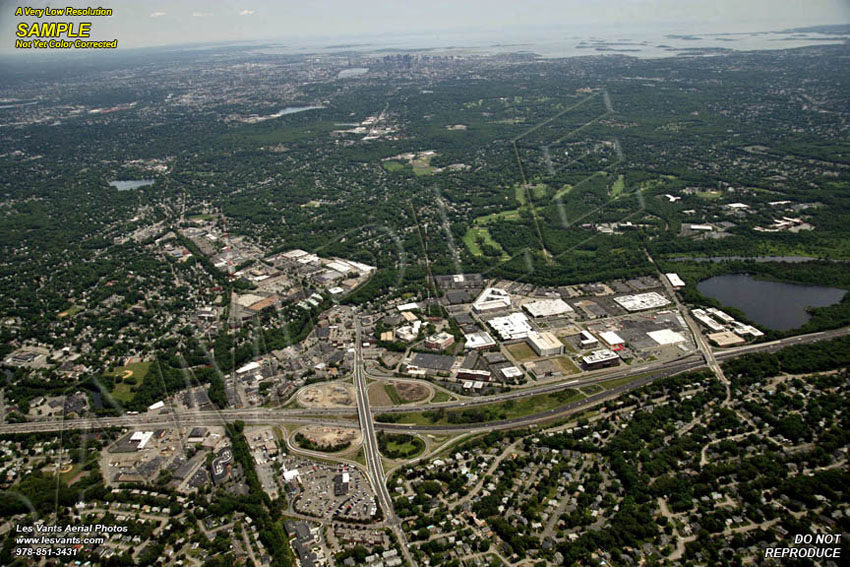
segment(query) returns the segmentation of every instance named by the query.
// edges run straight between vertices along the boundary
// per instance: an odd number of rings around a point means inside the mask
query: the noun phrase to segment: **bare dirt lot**
[[[354,405],[355,398],[353,385],[348,383],[338,382],[315,384],[304,387],[298,393],[296,398],[299,404],[305,407],[312,408],[320,408],[349,407]]]
[[[335,427],[315,425],[308,425],[296,431],[317,445],[324,447],[331,447],[349,443],[351,447],[355,447],[360,444],[362,437],[360,430],[351,428]]]
[[[379,381],[370,384],[368,388],[368,393],[370,404],[377,406],[390,406],[394,403],[387,393],[383,382]]]
[[[424,384],[408,382],[395,382],[394,386],[400,397],[407,402],[414,402],[423,400],[429,397],[432,388]]]

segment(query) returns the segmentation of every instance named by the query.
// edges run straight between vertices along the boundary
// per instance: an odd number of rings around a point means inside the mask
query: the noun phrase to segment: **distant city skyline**
[[[710,3],[699,0],[606,0],[591,3],[580,0],[531,0],[521,3],[498,0],[483,0],[415,2],[392,2],[373,0],[318,0],[311,2],[260,0],[217,1],[187,0],[178,2],[158,0],[144,1],[108,0],[91,7],[112,8],[115,14],[110,17],[72,18],[68,21],[92,21],[92,40],[119,39],[119,47],[129,48],[186,44],[267,40],[286,41],[320,38],[441,33],[455,34],[463,30],[486,31],[494,35],[542,26],[562,26],[566,28],[627,26],[633,29],[643,25],[680,24],[685,28],[718,30],[727,27],[736,31],[757,31],[815,25],[850,23],[850,3],[845,0],[716,0]],[[0,11],[0,52],[13,53],[16,25],[22,21],[33,23],[39,19],[14,16],[18,3],[3,2]],[[49,2],[33,2],[26,5],[36,8],[54,5]],[[64,21],[56,18],[45,18],[40,21]]]

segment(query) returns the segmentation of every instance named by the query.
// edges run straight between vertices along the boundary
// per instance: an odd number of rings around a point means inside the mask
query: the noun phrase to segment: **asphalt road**
[[[415,567],[416,563],[409,552],[409,547],[404,533],[400,526],[400,520],[394,511],[392,499],[386,486],[384,471],[376,436],[372,412],[370,408],[362,352],[361,326],[359,318],[355,317],[355,348],[354,381],[358,415],[363,439],[362,443],[369,477],[386,521],[394,533],[399,542],[403,555],[411,567]]]
[[[175,411],[155,415],[143,414],[114,417],[71,419],[54,419],[12,424],[0,424],[0,434],[26,432],[58,431],[76,429],[103,429],[113,427],[131,427],[152,426],[187,427],[209,425],[220,425],[237,420],[250,424],[306,423],[351,426],[355,424],[350,420],[336,419],[346,415],[353,416],[354,409],[338,408],[307,410],[296,409],[288,410],[261,408],[243,408],[214,411]],[[659,378],[706,366],[700,356],[696,355],[653,368],[645,367],[630,368],[586,380],[561,382],[462,402],[424,406],[409,406],[376,409],[374,413],[406,412],[441,407],[448,409],[470,407],[572,388],[612,379],[649,373],[646,377],[628,384],[623,391],[634,388]],[[810,343],[850,335],[850,327],[786,338],[781,340],[744,346],[720,351],[715,354],[717,360],[725,360],[755,352],[772,352],[791,345]],[[495,426],[506,428],[501,422],[452,427],[420,426],[404,426],[400,424],[375,423],[374,427],[385,430],[428,431],[454,431],[476,427],[485,431]],[[579,409],[592,404],[601,393],[560,408],[539,414],[509,421],[509,425],[521,426],[545,419],[575,411],[574,404],[580,404]],[[374,412],[368,405],[368,396],[362,395],[369,413]],[[360,376],[365,387],[362,365],[358,365]],[[618,388],[605,393],[622,391]]]

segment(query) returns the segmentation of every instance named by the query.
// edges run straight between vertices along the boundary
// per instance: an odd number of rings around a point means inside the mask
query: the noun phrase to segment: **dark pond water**
[[[728,261],[752,261],[756,263],[783,262],[788,263],[800,263],[814,261],[818,260],[818,258],[806,256],[757,256],[753,257],[735,256],[716,256],[712,257],[682,257],[672,258],[671,261],[682,262],[712,262],[716,263]]]
[[[771,329],[782,331],[797,328],[808,322],[810,317],[806,307],[823,307],[840,302],[847,291],[838,288],[759,280],[750,275],[733,274],[715,276],[699,282],[697,288],[703,295],[714,298],[724,305],[740,309],[753,321]]]

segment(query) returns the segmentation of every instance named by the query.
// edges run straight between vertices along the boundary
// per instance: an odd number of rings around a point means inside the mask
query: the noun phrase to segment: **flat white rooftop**
[[[666,273],[665,276],[673,287],[683,287],[687,284],[683,281],[677,273]]]
[[[670,304],[669,300],[656,292],[648,292],[646,293],[631,295],[626,295],[614,298],[614,301],[630,312],[643,310],[661,307]]]
[[[616,332],[610,331],[607,331],[599,333],[599,337],[606,343],[611,346],[613,346],[625,344],[625,340],[620,337]]]
[[[536,346],[538,351],[547,351],[553,349],[559,349],[564,348],[562,344],[551,332],[536,332],[532,331],[528,333],[527,340],[535,346]]]
[[[620,357],[617,354],[609,349],[601,349],[591,353],[591,354],[585,356],[581,359],[587,364],[592,364],[611,361]]]
[[[485,288],[473,303],[473,308],[476,312],[480,312],[494,309],[509,308],[511,304],[511,300],[509,295],[505,290],[498,288]]]
[[[488,325],[498,334],[502,340],[513,340],[522,339],[526,337],[532,329],[526,316],[523,313],[518,312],[502,317],[497,317],[488,321]]]
[[[560,315],[573,312],[573,308],[560,298],[548,299],[537,300],[523,305],[527,312],[533,317],[544,317]]]
[[[464,335],[465,343],[465,348],[470,349],[485,348],[497,345],[495,341],[487,332],[478,332],[475,333]]]
[[[660,345],[664,345],[675,344],[683,342],[687,339],[682,334],[668,329],[649,332],[646,334],[654,341]]]

